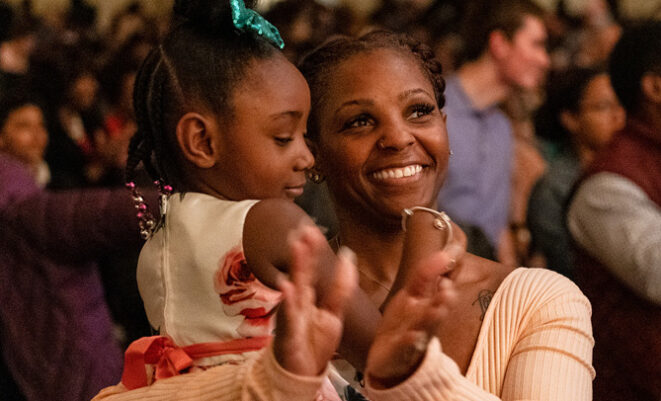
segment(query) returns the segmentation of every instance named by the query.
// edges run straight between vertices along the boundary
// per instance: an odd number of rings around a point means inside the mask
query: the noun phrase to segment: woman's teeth
[[[378,179],[376,180],[395,179],[409,177],[413,176],[421,172],[423,168],[421,165],[413,165],[400,168],[396,168],[380,170],[375,172],[371,174],[373,178]]]

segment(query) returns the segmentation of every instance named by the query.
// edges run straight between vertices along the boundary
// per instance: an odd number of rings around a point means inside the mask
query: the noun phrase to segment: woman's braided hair
[[[162,43],[151,51],[141,66],[135,81],[133,101],[138,129],[130,143],[126,171],[126,182],[132,182],[136,174],[136,169],[141,162],[152,180],[172,185],[178,190],[185,190],[185,181],[182,170],[182,158],[175,136],[177,123],[184,114],[191,111],[204,111],[214,113],[222,123],[230,123],[233,117],[232,99],[233,91],[245,77],[248,65],[256,59],[269,59],[279,51],[265,39],[251,32],[245,32],[235,29],[232,22],[229,0],[175,0],[174,13],[183,21],[166,36]],[[246,1],[246,7],[254,7],[256,1]]]
[[[338,64],[355,55],[379,49],[391,49],[414,58],[432,84],[437,104],[440,109],[445,105],[444,91],[445,87],[445,81],[442,75],[442,67],[430,47],[406,35],[382,30],[377,30],[356,38],[341,36],[333,37],[308,54],[300,61],[298,66],[310,86],[312,101],[311,111],[308,123],[308,135],[310,139],[316,140],[319,132],[317,112],[331,84],[329,78],[334,69]]]

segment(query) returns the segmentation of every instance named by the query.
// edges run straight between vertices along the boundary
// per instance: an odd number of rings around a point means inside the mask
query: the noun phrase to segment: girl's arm
[[[258,202],[248,213],[244,226],[243,245],[247,262],[256,277],[265,284],[273,288],[277,288],[277,278],[281,272],[286,272],[292,261],[287,242],[292,233],[301,225],[315,227],[314,222],[305,212],[292,202],[279,199],[270,199]],[[353,293],[345,315],[344,332],[339,351],[353,366],[360,370],[364,368],[368,350],[381,317],[380,313],[363,291],[357,288]],[[337,257],[325,240],[319,251],[319,267],[316,272],[315,289],[321,298],[326,295],[333,280]]]
[[[194,372],[159,380],[150,386],[128,391],[122,384],[104,389],[94,400],[122,401],[139,400],[196,400],[200,399],[234,401],[244,400],[259,401],[308,401],[316,398],[327,373],[328,362],[334,353],[341,336],[344,311],[357,285],[357,271],[350,258],[340,257],[327,292],[324,296],[317,297],[312,286],[321,248],[327,243],[322,234],[311,227],[303,227],[291,237],[289,248],[292,260],[291,281],[280,274],[277,280],[284,299],[279,311],[274,341],[255,359],[242,364],[226,364],[203,371]]]

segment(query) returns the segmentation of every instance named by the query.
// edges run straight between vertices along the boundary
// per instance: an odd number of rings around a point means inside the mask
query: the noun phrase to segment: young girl
[[[283,43],[274,27],[239,0],[176,1],[174,12],[185,19],[147,57],[136,79],[134,99],[138,131],[130,143],[126,184],[134,191],[143,236],[149,238],[140,255],[137,280],[150,324],[162,335],[140,339],[127,349],[123,384],[130,389],[191,369],[203,369],[229,362],[238,363],[267,344],[274,326],[273,316],[281,297],[275,288],[279,270],[287,270],[290,260],[287,244],[288,233],[301,224],[313,223],[291,200],[302,194],[306,171],[314,163],[304,138],[310,104],[309,89],[300,72],[277,50]],[[162,189],[161,216],[157,223],[132,184],[136,167],[140,162]],[[349,312],[346,321],[346,330],[371,332],[378,319]],[[363,367],[368,344],[351,339],[352,355],[359,355],[353,363]],[[331,275],[336,257],[326,244],[323,274]],[[157,366],[152,378],[145,375],[145,364]],[[338,345],[330,342],[321,347],[331,354]],[[326,359],[320,359],[314,375],[326,368]],[[327,288],[318,283],[316,287],[322,299]],[[355,294],[358,305],[371,305]],[[376,307],[367,312],[378,317]],[[331,283],[320,276],[319,283]]]

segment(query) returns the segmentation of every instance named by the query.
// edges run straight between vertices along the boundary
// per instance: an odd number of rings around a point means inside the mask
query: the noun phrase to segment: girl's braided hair
[[[300,61],[298,66],[310,86],[312,100],[310,117],[308,123],[308,135],[311,140],[316,140],[319,132],[317,111],[323,101],[324,95],[328,92],[330,83],[329,76],[338,64],[354,55],[380,49],[391,49],[414,58],[432,84],[437,104],[440,109],[445,105],[444,91],[446,86],[442,74],[442,67],[430,47],[406,35],[382,30],[377,30],[356,38],[345,36],[338,36],[330,39],[307,55]]]
[[[223,123],[230,123],[233,117],[232,98],[233,91],[245,77],[248,65],[256,59],[267,59],[274,56],[278,51],[270,42],[255,33],[236,30],[232,22],[229,0],[175,0],[174,13],[182,20],[144,60],[136,77],[133,100],[138,129],[130,143],[126,171],[126,182],[133,182],[137,166],[142,163],[152,180],[168,183],[179,190],[185,190],[185,182],[181,168],[183,160],[175,136],[176,126],[181,116],[190,111],[214,112]],[[257,1],[246,1],[246,6],[252,9]]]

